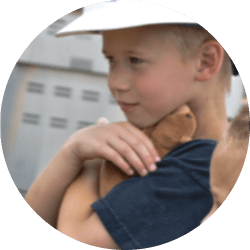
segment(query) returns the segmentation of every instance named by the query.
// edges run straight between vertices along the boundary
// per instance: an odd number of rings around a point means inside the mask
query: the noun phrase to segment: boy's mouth
[[[136,107],[136,105],[137,107],[139,103],[127,103],[118,101],[118,103],[123,111],[130,111]]]
[[[130,106],[134,106],[139,104],[137,103],[129,103],[117,101],[119,105]]]

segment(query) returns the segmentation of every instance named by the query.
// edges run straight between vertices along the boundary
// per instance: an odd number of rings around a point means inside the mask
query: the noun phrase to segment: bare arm
[[[99,173],[98,168],[92,165],[93,169],[87,167],[87,162],[97,158],[106,159],[112,162],[123,171],[130,174],[131,167],[141,175],[145,175],[145,171],[150,171],[150,167],[155,161],[158,154],[151,142],[140,130],[125,122],[93,126],[78,131],[71,136],[45,169],[36,180],[30,189],[25,199],[38,215],[52,226],[57,227],[58,220],[58,228],[74,238],[86,243],[94,245],[101,244],[108,247],[116,245],[104,227],[97,215],[89,205],[98,198],[92,200],[83,198],[84,209],[77,212],[78,220],[72,219],[72,209],[67,216],[66,212],[63,216],[59,215],[60,206],[62,205],[61,215],[65,207],[67,210],[71,205],[66,201],[66,197],[70,197],[71,195],[65,195],[65,193],[70,184],[75,180],[83,169],[82,173],[77,180],[78,184],[85,184],[81,187],[86,190],[80,194],[91,196],[99,188],[96,184],[97,177]],[[61,224],[60,218],[67,222]],[[70,220],[66,219],[68,215],[71,216]],[[96,239],[102,239],[97,244]],[[65,203],[63,200],[65,196]]]
[[[99,189],[100,168],[100,164],[102,164],[102,160],[95,160],[89,162],[89,164],[85,165],[84,169],[74,182],[70,185],[66,192],[61,205],[59,213],[57,228],[59,231],[75,239],[84,243],[99,247],[103,247],[111,249],[118,249],[119,247],[114,241],[106,229],[96,213],[90,205],[100,198]]]
[[[76,179],[68,188],[63,198],[60,208],[57,226],[58,230],[63,232],[67,224],[69,224],[75,221],[82,222],[89,218],[94,210],[91,208],[91,204],[96,201],[99,197],[99,179],[100,167],[102,160],[97,159],[86,162],[84,167],[80,175]]]
[[[32,185],[25,198],[27,202],[31,207],[38,215],[52,226],[56,227],[57,220],[59,208],[65,192],[70,183],[76,178],[79,173],[81,169],[81,162],[78,160],[71,157],[68,153],[67,147],[62,147],[59,151],[49,164]]]

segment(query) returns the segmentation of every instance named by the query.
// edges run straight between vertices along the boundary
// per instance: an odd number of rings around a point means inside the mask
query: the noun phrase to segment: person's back
[[[209,218],[221,205],[225,200],[233,188],[239,176],[245,161],[246,155],[248,150],[249,138],[249,108],[247,103],[243,104],[243,105],[239,113],[230,123],[222,138],[213,153],[213,154],[210,166],[210,186],[211,192],[213,196],[213,205],[208,215],[204,218],[203,222]]]

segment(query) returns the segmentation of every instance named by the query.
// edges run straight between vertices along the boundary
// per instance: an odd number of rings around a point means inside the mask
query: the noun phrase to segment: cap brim
[[[108,30],[121,29],[154,24],[183,24],[198,25],[195,21],[165,6],[153,3],[133,0],[134,1],[128,1],[124,1],[110,2],[104,2],[88,6],[84,10],[83,15],[58,32],[56,33],[56,37],[63,37],[73,35],[82,34],[86,34],[100,33],[101,31]]]

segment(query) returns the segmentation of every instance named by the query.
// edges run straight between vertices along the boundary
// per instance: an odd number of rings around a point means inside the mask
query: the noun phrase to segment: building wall
[[[80,35],[58,38],[55,37],[55,33],[67,24],[71,22],[79,16],[79,12],[74,12],[63,17],[52,24],[40,33],[29,45],[20,57],[19,62],[29,63],[30,64],[63,69],[71,70],[88,71],[97,73],[108,74],[108,65],[104,57],[101,52],[102,48],[102,37],[99,35]]]
[[[62,38],[54,38],[55,32],[78,16],[80,12],[74,12],[53,23],[31,42],[20,58],[12,73],[6,88],[1,113],[1,119],[2,129],[1,133],[3,149],[9,171],[18,189],[24,194],[38,175],[46,166],[68,137],[77,130],[96,123],[97,119],[103,116],[112,121],[126,120],[107,87],[108,65],[101,53],[102,41],[101,36],[95,35],[85,35]],[[240,77],[233,77],[232,82],[232,90],[227,97],[227,108],[228,118],[232,119],[238,112],[244,90]]]
[[[30,76],[26,77],[27,81],[22,83],[26,89],[24,101],[21,110],[20,118],[17,124],[12,123],[12,128],[9,132],[9,139],[14,132],[15,139],[7,154],[7,164],[11,175],[18,188],[27,190],[30,186],[34,179],[44,168],[69,136],[79,129],[89,126],[96,123],[97,119],[103,116],[108,118],[109,121],[126,120],[109,91],[106,82],[108,77],[104,76],[92,75],[88,73],[82,73],[43,68],[36,67],[34,70],[29,72]],[[17,66],[15,70],[18,72],[23,71],[28,72],[26,66]]]

